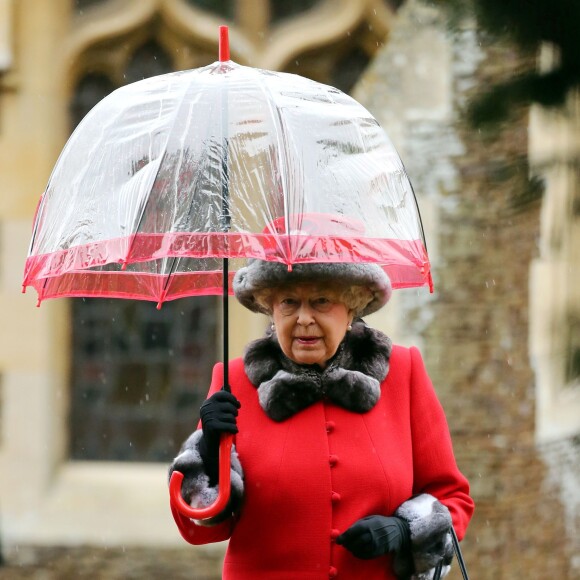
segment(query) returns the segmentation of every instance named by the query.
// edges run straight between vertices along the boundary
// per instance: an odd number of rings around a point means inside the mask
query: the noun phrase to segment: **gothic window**
[[[106,76],[102,74],[94,74],[88,74],[81,79],[77,86],[70,104],[70,119],[72,128],[76,127],[93,106],[114,90],[115,87],[112,81]]]
[[[313,8],[321,0],[296,0],[289,2],[286,0],[272,0],[270,4],[271,20],[273,23],[296,16]]]
[[[77,12],[81,14],[83,13],[85,9],[91,8],[92,6],[105,3],[110,0],[74,0],[74,6]]]
[[[330,83],[344,92],[349,93],[353,88],[359,78],[367,67],[371,59],[369,54],[360,46],[354,46],[351,50],[342,56],[334,65],[332,69]]]
[[[128,84],[146,78],[163,74],[171,71],[173,67],[170,58],[162,48],[154,41],[150,40],[137,49],[132,56],[127,65],[125,72],[125,79]]]
[[[198,297],[165,303],[160,311],[153,303],[127,300],[72,299],[72,346],[70,433],[70,453],[72,458],[83,460],[170,461],[180,444],[196,426],[199,408],[207,392],[216,355],[216,300],[212,297]],[[115,88],[115,83],[104,74],[88,73],[78,82],[70,106],[71,125],[75,127],[92,107]],[[156,42],[148,41],[137,48],[127,62],[124,77],[128,83],[172,70],[171,59]]]
[[[187,3],[193,6],[216,14],[232,20],[234,19],[235,11],[235,0],[186,0]]]
[[[389,15],[382,0],[345,0],[335,6],[332,0],[159,0],[147,3],[106,0],[71,0],[83,32],[75,66],[77,79],[70,103],[70,124],[74,128],[95,104],[122,84],[169,72],[204,66],[217,59],[217,28],[226,18],[240,47],[235,59],[242,64],[294,72],[349,92],[386,35]],[[72,343],[70,433],[70,453],[74,459],[144,461],[168,461],[196,423],[200,404],[207,391],[217,346],[217,300],[211,296],[167,302],[159,312],[152,303],[97,299],[72,299]],[[313,46],[309,40],[327,24],[325,47]],[[208,22],[215,24],[215,45],[208,41]],[[300,29],[292,32],[292,19],[300,18]],[[200,25],[200,12],[204,12],[204,25]],[[107,36],[107,29],[118,30]]]
[[[71,455],[73,459],[92,460],[167,461],[174,456],[181,443],[196,426],[199,407],[203,401],[211,378],[211,367],[216,358],[215,349],[216,324],[215,301],[214,297],[198,297],[165,303],[160,311],[150,302],[95,299],[74,299],[73,304],[73,353],[71,413]]]

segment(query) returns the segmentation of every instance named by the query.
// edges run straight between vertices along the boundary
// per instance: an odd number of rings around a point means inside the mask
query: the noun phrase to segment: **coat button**
[[[341,500],[341,496],[340,494],[336,492],[332,492],[331,496],[331,500],[333,503],[337,503]]]
[[[334,467],[338,462],[338,456],[334,455],[330,455],[329,458],[329,463],[331,467]]]
[[[340,534],[340,531],[337,529],[332,529],[330,533],[331,540],[334,541],[337,539]]]
[[[329,578],[336,578],[338,575],[338,570],[334,567],[330,567],[329,570]]]
[[[329,421],[327,422],[326,423],[326,429],[327,433],[331,433],[334,431],[335,427],[336,426],[334,421]]]

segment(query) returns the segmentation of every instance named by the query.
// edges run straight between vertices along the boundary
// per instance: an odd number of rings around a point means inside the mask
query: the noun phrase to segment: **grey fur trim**
[[[185,476],[182,485],[182,495],[185,501],[195,508],[206,507],[217,501],[218,488],[209,485],[209,476],[205,473],[203,462],[198,449],[199,442],[202,436],[202,430],[197,430],[191,434],[182,446],[179,454],[174,460],[169,469],[169,478],[174,470],[182,472]],[[220,514],[205,520],[194,520],[197,524],[207,526],[214,525],[223,521],[239,510],[244,495],[243,471],[235,447],[232,445],[231,460],[231,488],[230,501],[226,509]]]
[[[264,337],[249,344],[244,356],[245,371],[251,382],[257,386],[260,404],[269,417],[277,421],[283,421],[324,397],[353,412],[364,413],[373,408],[380,396],[380,386],[388,372],[392,342],[383,333],[369,327],[361,320],[356,320],[351,331],[347,333],[336,354],[324,370],[315,365],[297,365],[283,354],[274,334],[270,332]]]
[[[395,511],[394,515],[403,519],[409,523],[411,538],[411,553],[396,553],[394,560],[394,571],[401,580],[431,580],[438,563],[443,560],[443,566],[441,578],[445,577],[449,571],[453,553],[453,547],[450,529],[452,522],[448,508],[439,502],[436,498],[429,494],[422,494],[405,502]]]
[[[392,286],[389,278],[382,268],[377,264],[357,263],[306,263],[293,265],[291,272],[285,264],[257,260],[250,260],[247,266],[238,270],[233,281],[234,294],[241,304],[252,311],[269,314],[261,305],[256,302],[254,296],[255,292],[267,288],[304,283],[313,283],[322,282],[333,286],[342,285],[359,285],[368,287],[374,297],[359,316],[365,316],[382,308],[388,301],[392,293]]]

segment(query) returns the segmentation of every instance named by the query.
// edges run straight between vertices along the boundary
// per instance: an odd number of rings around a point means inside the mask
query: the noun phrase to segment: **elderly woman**
[[[273,324],[264,337],[249,344],[242,359],[230,361],[231,395],[221,389],[222,365],[216,365],[209,396],[201,409],[201,428],[189,437],[171,467],[185,474],[182,495],[194,508],[211,504],[217,495],[219,438],[222,432],[237,433],[232,456],[232,496],[227,510],[209,521],[198,522],[173,514],[184,538],[194,545],[230,539],[222,573],[226,580],[319,580],[336,577],[350,579],[429,579],[441,560],[446,575],[452,555],[451,524],[461,540],[474,510],[467,481],[457,468],[446,420],[417,349],[393,346],[388,337],[366,325],[360,317],[381,309],[391,296],[391,283],[380,266],[367,264],[301,264],[289,271],[281,264],[255,260],[236,274],[233,291],[244,307],[270,315]]]

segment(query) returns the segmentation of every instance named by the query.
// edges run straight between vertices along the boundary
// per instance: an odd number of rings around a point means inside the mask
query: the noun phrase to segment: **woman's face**
[[[324,368],[327,362],[336,352],[346,333],[348,325],[352,322],[353,317],[344,303],[337,301],[335,293],[329,290],[309,285],[300,285],[289,289],[279,289],[274,292],[272,306],[275,329],[281,349],[287,357],[299,364],[316,364]]]

